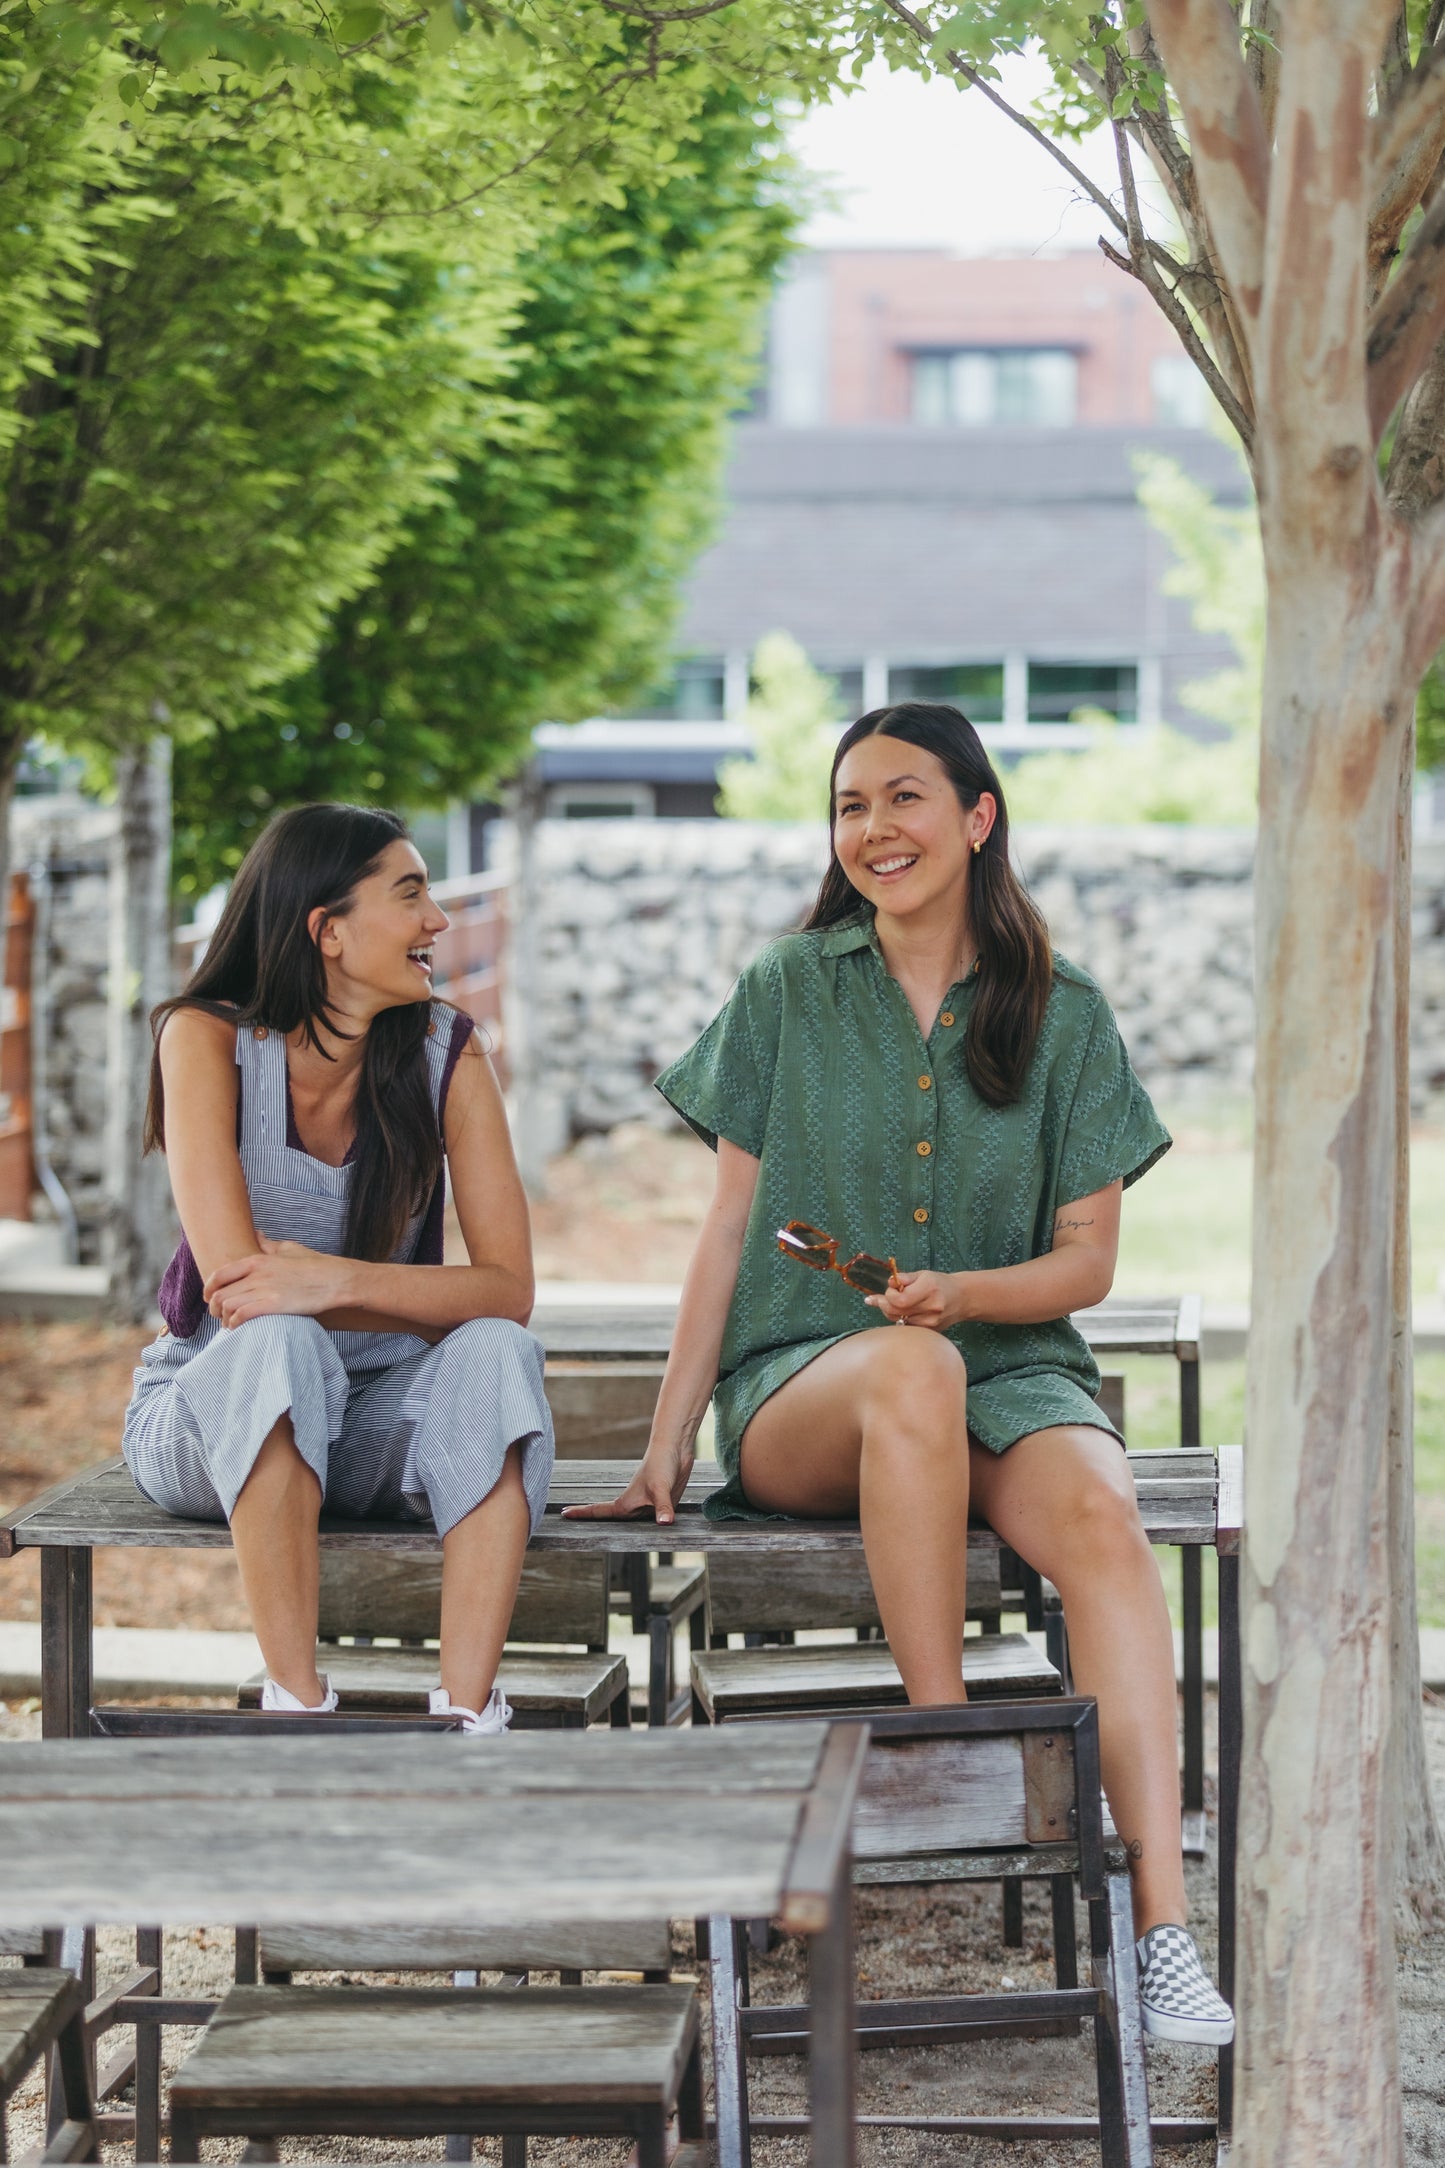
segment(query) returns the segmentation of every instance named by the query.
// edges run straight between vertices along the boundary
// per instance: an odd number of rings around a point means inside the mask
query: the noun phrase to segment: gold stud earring
[[[976,856],[981,851],[982,845],[981,840],[975,840],[972,846],[973,851]]]

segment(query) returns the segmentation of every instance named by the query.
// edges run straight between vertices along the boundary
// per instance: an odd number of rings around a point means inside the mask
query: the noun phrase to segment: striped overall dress
[[[484,1317],[457,1326],[434,1346],[414,1334],[330,1331],[311,1317],[278,1313],[227,1329],[205,1308],[194,1263],[184,1243],[161,1289],[161,1308],[170,1328],[143,1352],[125,1420],[122,1451],[140,1492],[163,1509],[189,1518],[228,1519],[269,1431],[289,1411],[298,1452],[319,1479],[327,1512],[360,1519],[432,1519],[442,1535],[487,1497],[499,1479],[507,1449],[517,1443],[534,1532],[545,1509],[554,1451],[540,1341],[512,1321]],[[341,1255],[352,1168],[319,1161],[300,1147],[291,1113],[284,1034],[257,1028],[237,1030],[239,1153],[258,1233]],[[472,1026],[447,1006],[434,1002],[426,1052],[433,1103],[441,1126],[446,1087]],[[393,1255],[394,1262],[440,1262],[441,1195],[412,1219]]]

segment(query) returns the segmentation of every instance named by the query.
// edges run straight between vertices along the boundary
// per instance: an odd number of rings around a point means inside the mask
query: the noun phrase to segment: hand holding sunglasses
[[[777,1232],[776,1239],[779,1250],[813,1270],[838,1272],[845,1282],[866,1295],[880,1295],[897,1285],[896,1259],[885,1260],[861,1251],[845,1264],[838,1261],[838,1239],[807,1223],[795,1220]]]

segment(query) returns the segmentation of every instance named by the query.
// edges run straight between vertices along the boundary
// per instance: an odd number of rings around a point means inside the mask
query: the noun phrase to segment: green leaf
[[[1132,112],[1135,104],[1135,93],[1132,86],[1127,86],[1116,94],[1110,105],[1110,114],[1113,119],[1120,120],[1127,118]]]
[[[433,9],[428,18],[425,35],[427,47],[435,53],[443,52],[452,46],[460,35],[463,25],[458,21],[456,11],[451,0],[443,0],[443,4]]]
[[[382,7],[371,5],[363,5],[348,9],[338,20],[336,28],[337,41],[345,47],[363,43],[374,37],[386,21]]]
[[[142,78],[132,71],[120,78],[117,84],[117,94],[124,105],[129,108],[135,105],[141,97],[143,90]]]

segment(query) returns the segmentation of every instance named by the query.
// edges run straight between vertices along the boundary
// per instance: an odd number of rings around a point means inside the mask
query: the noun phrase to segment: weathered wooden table
[[[483,1744],[457,1736],[33,1741],[9,1746],[0,1767],[0,1930],[85,1929],[108,1923],[198,1924],[495,1925],[676,1919],[772,1917],[811,1940],[810,2157],[816,2168],[850,2168],[856,2157],[850,1826],[867,1743],[866,1726],[805,1724],[639,1733],[522,1734]],[[119,2004],[116,2023],[155,2018],[157,2005]]]

